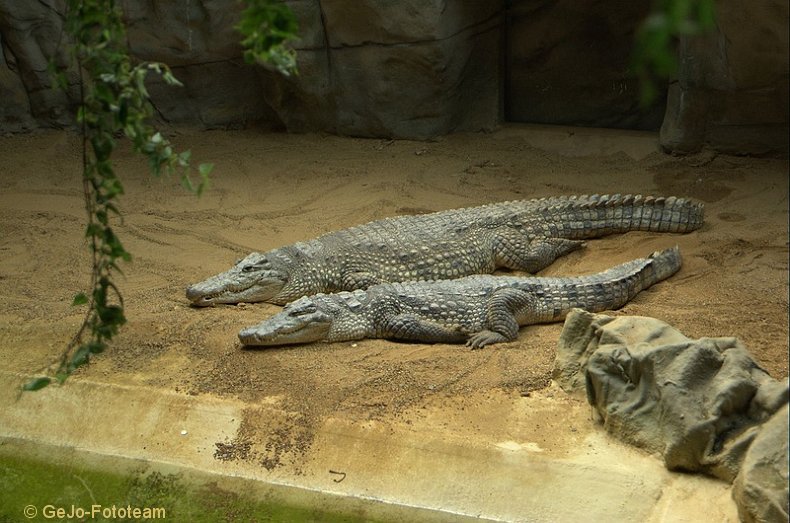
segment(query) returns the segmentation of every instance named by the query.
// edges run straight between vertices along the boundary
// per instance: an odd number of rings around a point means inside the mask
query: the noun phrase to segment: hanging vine
[[[86,235],[92,256],[90,292],[75,294],[73,305],[88,305],[83,322],[58,359],[40,372],[45,375],[32,379],[23,386],[23,390],[40,390],[55,381],[62,383],[76,369],[88,363],[92,355],[103,352],[126,320],[122,294],[116,282],[116,275],[123,273],[118,263],[131,261],[131,256],[115,233],[114,225],[123,219],[117,202],[125,190],[112,165],[111,157],[118,144],[118,137],[126,136],[136,151],[146,156],[153,175],[178,173],[183,186],[200,196],[206,187],[212,164],[200,164],[196,173],[190,168],[190,151],[176,152],[170,141],[148,123],[154,112],[145,84],[148,73],[158,73],[168,85],[181,86],[166,64],[147,62],[134,64],[128,53],[122,10],[115,0],[66,0],[65,31],[71,43],[71,55],[79,72],[80,95],[77,119],[82,139],[82,179],[87,220]],[[295,71],[294,53],[283,44],[295,37],[296,23],[293,15],[284,4],[271,0],[255,0],[250,2],[238,29],[245,37],[243,44],[249,48],[247,59],[265,61],[286,75]]]

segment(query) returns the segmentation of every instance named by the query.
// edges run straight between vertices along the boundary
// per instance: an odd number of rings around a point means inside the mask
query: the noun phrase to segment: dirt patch
[[[412,423],[424,405],[463,405],[463,399],[492,390],[524,395],[549,384],[560,324],[523,328],[518,341],[475,351],[452,345],[403,344],[380,340],[243,351],[235,334],[279,309],[265,304],[194,309],[186,305],[184,287],[222,270],[251,251],[263,251],[333,230],[396,214],[412,214],[513,199],[577,193],[648,193],[695,197],[707,202],[707,225],[688,235],[633,233],[596,240],[545,269],[546,276],[591,273],[678,243],[685,262],[679,274],[643,293],[617,313],[656,316],[690,336],[737,336],[747,344],[760,364],[776,378],[787,377],[788,247],[788,161],[718,156],[692,161],[649,152],[654,135],[576,129],[563,140],[562,151],[537,148],[542,130],[509,127],[498,133],[454,135],[429,143],[351,139],[314,135],[173,131],[175,143],[193,150],[193,158],[217,164],[210,189],[200,200],[184,192],[176,181],[151,178],[143,161],[121,151],[116,167],[127,188],[121,204],[126,218],[116,231],[134,257],[121,280],[129,321],[111,349],[79,373],[90,379],[157,387],[186,394],[234,397],[250,403],[236,440],[217,442],[217,460],[255,460],[268,468],[288,463],[297,466],[300,453],[311,444],[313,429],[329,416],[400,423]],[[78,139],[66,133],[51,132],[0,138],[0,340],[4,369],[28,373],[49,361],[79,325],[81,310],[70,306],[73,295],[86,287],[88,260],[81,199]],[[270,414],[269,404],[285,415],[280,433],[257,421]],[[599,154],[589,151],[592,135],[597,136]]]

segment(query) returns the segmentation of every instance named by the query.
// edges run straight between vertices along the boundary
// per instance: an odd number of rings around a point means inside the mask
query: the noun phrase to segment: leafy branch
[[[89,294],[79,293],[74,297],[73,305],[88,304],[88,309],[81,325],[58,359],[54,377],[61,383],[77,368],[89,362],[91,355],[101,353],[126,320],[121,292],[115,282],[115,274],[122,274],[118,261],[131,261],[131,255],[124,247],[113,229],[114,222],[123,218],[116,203],[125,190],[113,167],[110,157],[117,146],[117,136],[124,135],[130,140],[135,150],[147,156],[151,170],[157,176],[178,171],[183,185],[199,195],[205,189],[212,166],[204,163],[198,167],[199,179],[195,184],[189,163],[190,151],[176,153],[171,143],[147,123],[154,112],[144,83],[149,72],[159,73],[167,84],[180,85],[166,65],[158,63],[141,63],[133,65],[125,45],[125,30],[120,9],[113,0],[67,0],[64,28],[73,43],[71,52],[80,76],[80,97],[77,121],[80,126],[82,139],[83,189],[87,220],[86,234],[92,255],[91,290]],[[23,386],[23,390],[37,390],[50,384],[53,377],[47,375],[33,379]],[[54,364],[45,368],[50,372]]]
[[[274,0],[246,0],[247,8],[243,11],[241,22],[235,27],[244,37],[241,43],[245,47],[244,58],[248,63],[257,63],[271,66],[285,76],[296,73],[296,54],[294,50],[286,45],[290,41],[295,40],[298,29],[298,24],[292,12],[284,3]]]
[[[74,296],[73,305],[88,305],[83,322],[56,362],[41,369],[44,374],[27,382],[22,390],[32,391],[44,388],[55,380],[62,384],[77,368],[88,363],[92,355],[102,353],[126,320],[122,295],[114,277],[122,272],[118,262],[131,260],[131,255],[124,247],[112,227],[123,218],[116,202],[125,190],[112,165],[111,157],[118,144],[117,137],[124,136],[130,140],[134,150],[147,157],[151,172],[157,176],[177,172],[184,187],[199,196],[206,188],[212,164],[199,164],[197,181],[190,167],[190,151],[176,152],[172,144],[148,123],[154,111],[144,82],[150,72],[158,73],[168,85],[181,86],[166,64],[146,62],[134,64],[128,54],[122,11],[114,0],[67,0],[64,27],[72,43],[71,54],[79,72],[80,97],[77,118],[82,138],[83,189],[87,220],[86,234],[92,255],[91,291]],[[238,29],[244,34],[245,58],[269,63],[284,74],[295,73],[295,53],[283,44],[296,36],[296,20],[286,5],[272,0],[251,0]],[[57,84],[65,90],[65,76],[56,76]]]

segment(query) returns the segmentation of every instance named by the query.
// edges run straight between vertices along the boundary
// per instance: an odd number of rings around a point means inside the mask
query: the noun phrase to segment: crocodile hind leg
[[[522,324],[530,323],[529,319],[537,314],[535,297],[529,293],[518,289],[510,288],[502,288],[494,291],[487,301],[487,328],[470,336],[465,344],[473,349],[479,349],[491,344],[513,341],[517,338],[519,327],[518,319],[523,319]]]
[[[438,343],[452,343],[463,342],[468,336],[456,329],[450,328],[437,322],[425,319],[413,314],[399,314],[387,320],[381,332],[381,337],[412,341],[420,341]]]
[[[546,267],[559,257],[585,246],[582,240],[573,240],[562,238],[536,238],[531,240],[521,232],[509,227],[493,230],[493,251],[496,267],[502,267],[534,273]]]

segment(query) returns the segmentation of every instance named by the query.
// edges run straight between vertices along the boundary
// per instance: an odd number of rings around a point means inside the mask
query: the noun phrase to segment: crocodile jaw
[[[224,273],[188,287],[185,294],[193,306],[208,306],[218,304],[232,304],[244,302],[250,303],[268,301],[277,296],[287,282],[277,278],[269,278],[264,275],[260,275],[253,281],[243,278],[229,278],[229,273]]]
[[[319,310],[314,313],[297,316],[290,315],[290,311],[284,311],[255,326],[244,329],[237,334],[242,344],[249,346],[271,346],[297,344],[319,341],[327,341],[333,322],[331,317]]]
[[[239,261],[231,269],[188,287],[186,291],[186,296],[193,306],[208,306],[218,304],[232,304],[244,302],[250,303],[255,302],[272,301],[281,292],[288,282],[288,275],[281,271],[271,267],[265,255],[254,253]]]

